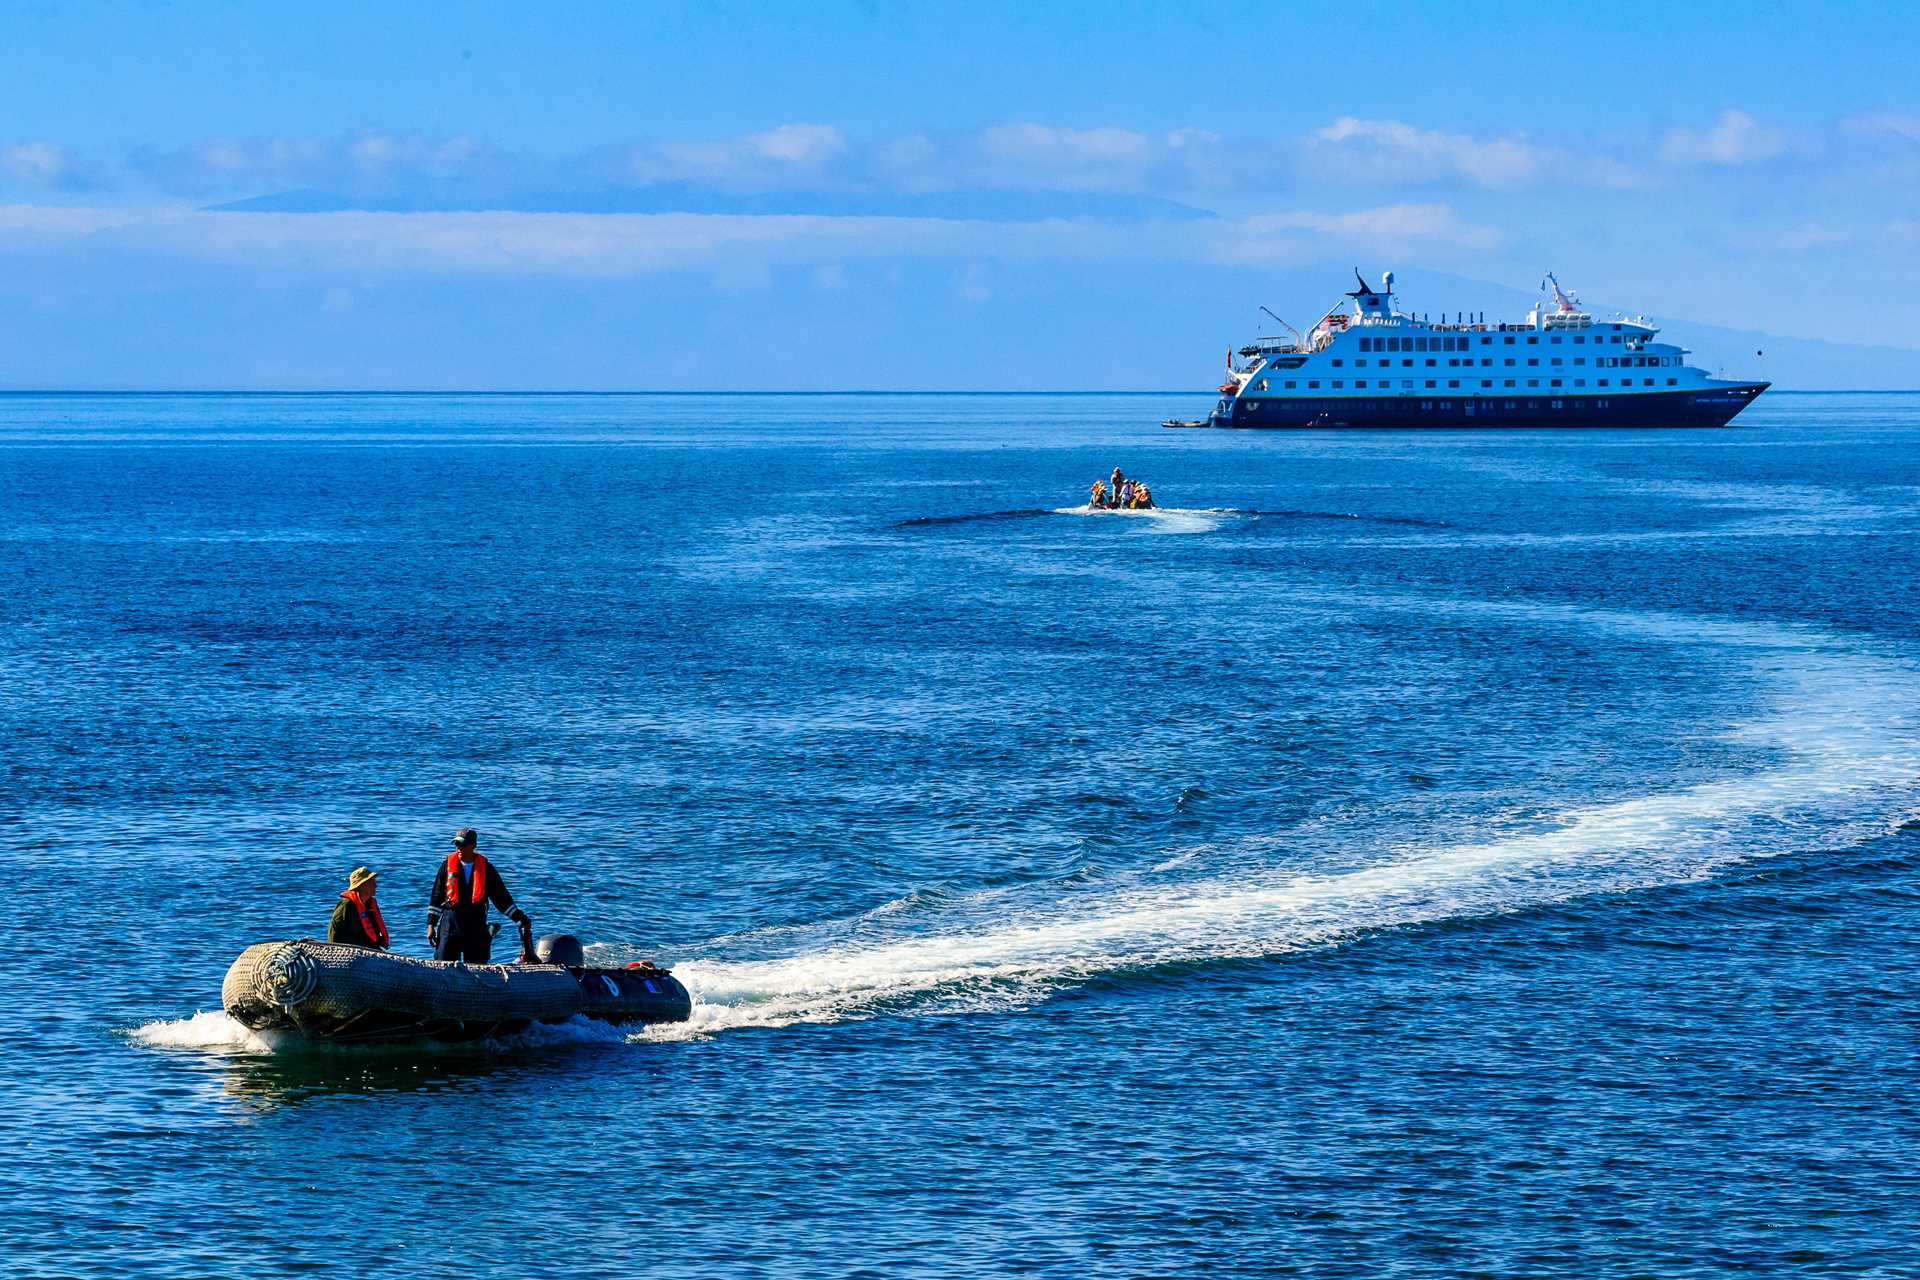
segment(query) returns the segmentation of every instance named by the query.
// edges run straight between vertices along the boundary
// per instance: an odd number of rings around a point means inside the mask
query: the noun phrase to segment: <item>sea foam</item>
[[[1253,867],[1171,884],[1139,880],[1038,898],[1000,890],[958,896],[918,923],[918,936],[794,947],[791,953],[762,959],[686,959],[675,968],[697,999],[692,1023],[649,1033],[654,1038],[702,1034],[727,1028],[835,1021],[898,1011],[1006,1008],[1032,1002],[1059,987],[1101,974],[1160,965],[1264,956],[1329,945],[1361,933],[1533,908],[1601,892],[1630,891],[1702,878],[1735,861],[1814,849],[1840,849],[1874,837],[1913,817],[1920,770],[1914,675],[1904,664],[1855,649],[1845,640],[1801,628],[1538,606],[1375,600],[1375,606],[1502,613],[1519,622],[1629,631],[1665,641],[1731,649],[1775,694],[1765,713],[1726,732],[1775,751],[1779,764],[1751,774],[1656,793],[1570,807],[1502,838],[1368,850],[1367,864],[1335,872]],[[1154,870],[1174,870],[1190,860],[1176,854]]]

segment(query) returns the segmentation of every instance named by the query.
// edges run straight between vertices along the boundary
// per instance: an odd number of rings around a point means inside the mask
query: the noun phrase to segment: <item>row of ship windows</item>
[[[1343,405],[1344,410],[1362,412],[1398,408],[1406,402],[1384,401],[1356,401]],[[1449,400],[1421,400],[1419,404],[1420,411],[1451,411],[1455,404]],[[1581,408],[1608,409],[1611,403],[1604,398],[1589,398],[1581,402]],[[1471,400],[1468,405],[1493,409],[1495,402],[1490,400]],[[1247,412],[1260,411],[1267,402],[1247,401]],[[1506,400],[1500,404],[1506,410],[1518,410],[1520,401]],[[1525,409],[1536,410],[1542,407],[1538,399],[1525,400]],[[1554,399],[1548,402],[1549,408],[1557,410],[1565,407],[1564,400]]]
[[[1681,357],[1672,356],[1600,357],[1594,360],[1595,367],[1645,368],[1650,367],[1679,367],[1682,363]],[[1473,367],[1473,359],[1450,358],[1447,362],[1449,367]],[[1583,367],[1587,363],[1585,357],[1572,357],[1572,364]],[[1554,366],[1561,366],[1564,362],[1563,357],[1551,357],[1549,363]],[[1330,361],[1330,367],[1343,368],[1344,360],[1336,358]],[[1493,358],[1480,358],[1481,367],[1493,367]],[[1527,366],[1538,366],[1541,362],[1536,356],[1526,359]],[[1352,366],[1359,368],[1368,366],[1366,359],[1355,359]],[[1401,367],[1414,367],[1413,359],[1401,359]],[[1503,364],[1507,367],[1515,366],[1516,358],[1505,358]],[[1378,365],[1383,368],[1392,366],[1392,360],[1379,360]],[[1427,358],[1425,367],[1436,367],[1436,358]]]
[[[1262,379],[1252,386],[1255,393],[1269,390],[1269,380]],[[1392,379],[1377,379],[1375,385],[1384,389],[1394,386]],[[1281,384],[1285,390],[1297,390],[1300,384],[1293,379]],[[1345,380],[1330,380],[1330,389],[1346,389]],[[1367,389],[1369,380],[1359,379],[1352,382],[1354,389]],[[1501,384],[1505,389],[1518,386],[1516,379],[1504,379]],[[1321,389],[1320,380],[1307,380],[1306,389]],[[1450,388],[1459,388],[1462,384],[1460,379],[1448,379],[1445,384]],[[1481,388],[1490,389],[1495,385],[1493,380],[1483,379],[1478,382]],[[1633,379],[1623,378],[1618,382],[1622,388],[1632,388]],[[1563,379],[1548,379],[1549,387],[1563,387]],[[1656,378],[1646,378],[1642,380],[1642,386],[1651,387],[1656,386]],[[1573,387],[1587,387],[1586,379],[1572,379]],[[1526,379],[1525,386],[1538,388],[1540,379]],[[1603,378],[1596,381],[1597,387],[1611,386],[1610,380]],[[1414,385],[1413,380],[1402,380],[1399,385],[1410,390]],[[1423,380],[1426,389],[1438,386],[1437,380]],[[1669,377],[1664,380],[1666,386],[1677,386],[1677,378]]]
[[[1362,336],[1358,339],[1360,351],[1387,352],[1444,352],[1469,350],[1471,338],[1460,336],[1371,338]],[[1610,337],[1595,335],[1592,341],[1597,345],[1608,342],[1621,345],[1623,337],[1616,333]],[[1482,346],[1492,345],[1492,336],[1481,336],[1478,344]],[[1502,339],[1503,345],[1515,345],[1515,336],[1507,335]],[[1525,337],[1526,345],[1538,345],[1538,335]],[[1583,345],[1586,340],[1584,336],[1573,336],[1571,340],[1574,345]],[[1561,335],[1553,335],[1549,337],[1550,344],[1560,344],[1563,340]]]

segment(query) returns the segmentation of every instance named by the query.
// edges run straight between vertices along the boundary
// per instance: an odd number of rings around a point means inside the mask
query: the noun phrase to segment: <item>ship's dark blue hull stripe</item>
[[[1417,396],[1277,397],[1245,396],[1235,399],[1213,417],[1214,425],[1238,428],[1347,428],[1436,426],[1615,427],[1709,427],[1725,425],[1771,384],[1733,383],[1691,390],[1625,394],[1510,397]]]

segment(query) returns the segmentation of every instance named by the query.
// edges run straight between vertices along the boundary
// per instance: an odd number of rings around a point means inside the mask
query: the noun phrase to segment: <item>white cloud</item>
[[[1347,116],[1311,134],[1305,151],[1310,165],[1346,178],[1409,181],[1461,178],[1487,188],[1515,188],[1541,179],[1555,155],[1518,134],[1482,139],[1462,134],[1425,129],[1394,120],[1366,120]]]
[[[135,224],[155,216],[155,212],[87,207],[14,204],[0,206],[0,249],[16,250],[33,248],[43,243],[72,240],[106,230]]]
[[[973,163],[966,164],[963,150],[961,176],[983,185],[997,187],[1035,187],[1054,190],[1132,190],[1140,186],[1156,159],[1156,148],[1148,135],[1123,128],[1076,129],[1051,127],[1032,122],[991,126],[972,141]]]
[[[1780,131],[1764,126],[1744,111],[1729,109],[1722,112],[1714,124],[1706,130],[1675,128],[1667,133],[1660,150],[1661,159],[1671,165],[1740,166],[1774,158],[1788,151],[1788,138]]]
[[[714,142],[678,142],[632,151],[627,166],[630,177],[643,182],[696,181],[731,187],[757,188],[820,180],[848,151],[847,139],[837,127],[822,124],[788,123],[772,129]]]
[[[1127,225],[1081,220],[998,222],[916,217],[471,212],[395,213],[365,212],[285,213],[222,212],[171,207],[112,210],[0,206],[0,250],[41,252],[61,242],[90,236],[93,249],[266,270],[402,274],[535,275],[617,278],[682,269],[759,273],[784,264],[808,269],[818,287],[837,287],[849,262],[943,260],[955,262],[957,287],[967,296],[988,287],[987,267],[996,262],[1138,260],[1224,262],[1309,261],[1399,250],[1479,252],[1500,242],[1494,231],[1467,223],[1444,204],[1403,204],[1338,213],[1286,212],[1241,219],[1178,220]]]
[[[881,188],[920,192],[970,189],[1092,192],[1138,194],[1208,185],[1226,172],[1224,144],[1218,135],[1198,128],[1151,133],[1124,128],[1067,128],[1032,122],[998,124],[975,132],[943,134],[914,133],[869,147],[851,169]]]
[[[1453,250],[1477,253],[1498,248],[1503,237],[1493,229],[1466,222],[1447,204],[1398,204],[1339,213],[1291,212],[1257,215],[1221,225],[1212,255],[1216,261],[1268,264],[1316,261],[1333,251],[1377,254]]]
[[[1848,118],[1841,122],[1841,130],[1852,134],[1891,136],[1911,142],[1920,142],[1920,115],[1891,112],[1877,112]]]
[[[442,139],[375,131],[335,140],[296,137],[216,138],[176,151],[137,151],[126,161],[130,169],[171,192],[241,191],[252,194],[271,187],[390,184],[416,178],[445,178],[497,173],[513,166],[512,159],[463,135]]]
[[[59,181],[69,170],[69,161],[63,149],[53,144],[42,141],[0,147],[0,173],[21,182],[39,185],[51,185]]]

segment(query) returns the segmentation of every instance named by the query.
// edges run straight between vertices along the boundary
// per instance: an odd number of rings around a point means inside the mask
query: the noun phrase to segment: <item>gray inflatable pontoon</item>
[[[579,1016],[615,1023],[685,1022],[691,1015],[691,994],[666,969],[567,967],[547,964],[470,965],[419,959],[347,945],[301,940],[263,943],[246,949],[229,969],[223,984],[223,1007],[230,1016],[255,1031],[290,1032],[318,1042],[360,1043],[414,1039],[471,1040],[518,1032],[535,1023],[557,1023]]]

